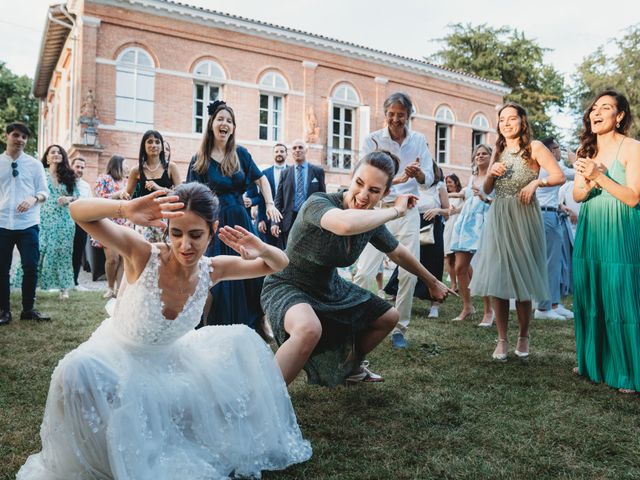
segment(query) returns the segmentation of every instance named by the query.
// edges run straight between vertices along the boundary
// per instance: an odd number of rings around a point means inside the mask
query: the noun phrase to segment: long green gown
[[[577,227],[573,258],[575,330],[578,369],[580,375],[587,375],[593,382],[603,382],[612,387],[640,391],[640,204],[633,209],[615,198],[605,190],[593,190],[581,208]],[[606,175],[621,185],[625,185],[625,169],[616,157]]]

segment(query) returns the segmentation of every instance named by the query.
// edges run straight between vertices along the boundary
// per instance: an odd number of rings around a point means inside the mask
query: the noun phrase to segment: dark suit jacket
[[[292,226],[294,218],[295,186],[295,164],[285,169],[281,174],[278,191],[275,200],[275,207],[282,213],[283,217],[280,226],[281,231],[287,236]],[[321,167],[308,163],[307,188],[307,195],[305,199],[317,192],[326,192],[325,179],[324,171]]]
[[[264,234],[264,240],[269,244],[283,249],[281,239],[275,237],[270,233],[271,222],[266,215],[266,206],[264,201],[264,197],[260,194],[259,198],[257,222],[264,221],[266,225],[266,234]],[[275,187],[274,166],[270,166],[262,171],[270,186],[274,203],[277,193]]]

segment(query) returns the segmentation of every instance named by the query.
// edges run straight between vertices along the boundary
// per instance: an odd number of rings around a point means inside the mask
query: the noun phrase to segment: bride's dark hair
[[[192,212],[201,217],[209,225],[211,236],[215,233],[213,230],[213,225],[218,218],[219,208],[219,203],[217,198],[207,186],[197,182],[191,182],[189,183],[184,183],[175,188],[170,194],[178,196],[178,201],[185,204],[184,210]]]

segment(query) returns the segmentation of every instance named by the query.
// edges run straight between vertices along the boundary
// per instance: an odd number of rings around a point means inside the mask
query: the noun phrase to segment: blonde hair
[[[224,176],[231,176],[241,168],[236,150],[235,135],[235,130],[236,124],[234,112],[231,108],[222,102],[219,103],[209,117],[206,128],[203,133],[203,137],[193,168],[197,173],[202,175],[207,173],[211,159],[211,153],[215,144],[215,137],[212,130],[213,121],[220,111],[225,110],[230,114],[234,128],[234,132],[230,135],[226,144],[224,156],[220,163],[220,170]]]

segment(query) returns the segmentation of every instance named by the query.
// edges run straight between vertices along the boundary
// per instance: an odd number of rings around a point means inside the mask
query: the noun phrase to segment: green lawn
[[[522,362],[511,355],[506,363],[494,363],[489,357],[495,345],[495,330],[476,328],[479,318],[461,324],[448,321],[459,312],[459,300],[454,299],[442,307],[439,320],[427,320],[428,304],[417,300],[409,337],[410,349],[394,352],[387,341],[370,356],[372,369],[384,375],[386,383],[334,389],[309,386],[301,377],[291,387],[291,396],[304,435],[313,443],[314,455],[310,461],[281,473],[265,473],[265,479],[345,479],[510,478],[514,479],[563,478],[640,478],[640,403],[638,395],[625,396],[605,386],[597,385],[571,375],[575,347],[571,322],[536,321],[531,332],[531,359]],[[61,356],[87,338],[104,316],[103,301],[99,293],[72,293],[70,301],[62,302],[53,294],[39,294],[37,307],[55,317],[51,324],[16,320],[0,331],[0,479],[11,479],[29,454],[40,449],[38,432],[51,373]],[[14,317],[20,314],[17,296],[12,297]],[[512,329],[509,336],[513,351],[518,330]]]

